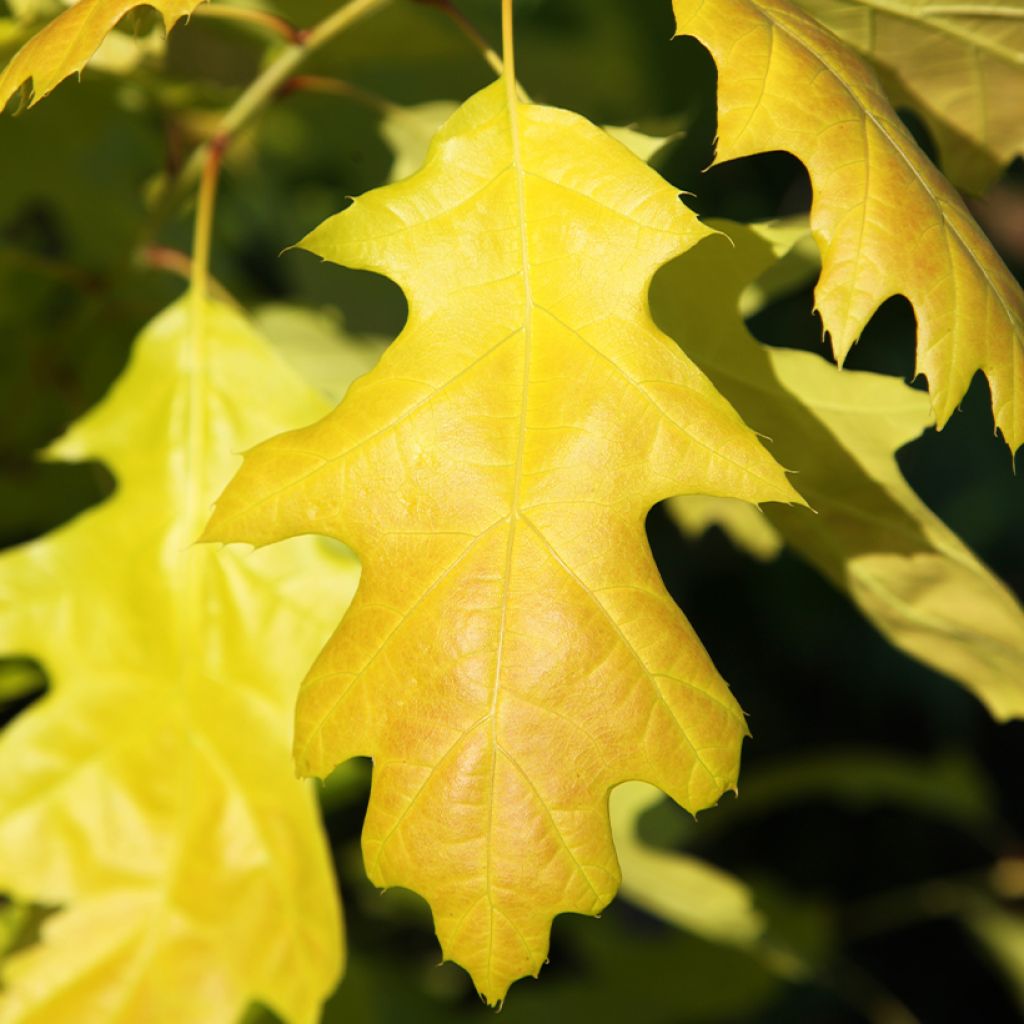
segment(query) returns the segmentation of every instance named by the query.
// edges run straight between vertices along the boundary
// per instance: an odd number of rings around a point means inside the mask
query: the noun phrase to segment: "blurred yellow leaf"
[[[810,224],[822,254],[822,269],[814,299],[841,363],[876,308],[891,295],[904,294],[913,305],[918,324],[917,371],[927,376],[937,426],[944,426],[979,368],[989,377],[995,423],[1013,452],[1024,442],[1024,295],[964,206],[956,191],[925,157],[890,106],[873,73],[858,55],[789,0],[673,0],[680,34],[694,35],[709,48],[718,66],[719,161],[771,150],[789,150],[806,165],[814,190]]]
[[[867,618],[897,647],[971,690],[997,718],[1024,717],[1024,612],[1012,594],[919,499],[900,474],[894,453],[933,423],[927,395],[891,376],[841,370],[813,353],[760,346],[747,331],[736,312],[741,291],[772,261],[771,245],[750,228],[721,222],[734,244],[715,238],[702,245],[699,260],[684,257],[665,268],[653,284],[652,305],[657,322],[693,357],[750,425],[771,439],[779,459],[794,472],[793,481],[813,510],[772,507],[765,514],[786,541],[850,596]]]
[[[761,511],[749,504],[735,499],[701,495],[670,497],[665,504],[668,515],[688,537],[698,537],[712,527],[719,527],[735,546],[762,561],[769,561],[779,554],[784,542],[778,531]]]
[[[519,102],[501,80],[469,100],[441,129],[419,174],[367,194],[313,232],[302,244],[325,259],[386,274],[401,284],[410,303],[409,323],[378,364],[324,421],[257,446],[219,502],[206,537],[264,545],[310,531],[339,537],[363,557],[365,573],[351,610],[303,683],[297,714],[296,755],[300,772],[325,776],[337,762],[360,754],[374,757],[373,786],[362,843],[369,876],[378,886],[408,886],[429,900],[445,955],[466,967],[489,1002],[500,1002],[513,979],[538,972],[547,954],[551,918],[562,911],[597,913],[618,888],[618,871],[608,825],[607,791],[626,778],[650,781],[695,812],[734,786],[745,722],[733,698],[659,578],[642,527],[651,504],[673,493],[713,493],[752,501],[797,500],[780,467],[681,351],[655,329],[646,308],[646,288],[656,267],[708,234],[667,183],[601,130],[569,112]]]
[[[622,876],[621,895],[638,906],[669,922],[712,941],[745,947],[755,942],[764,931],[764,919],[754,906],[751,890],[737,878],[697,857],[648,846],[636,835],[640,816],[664,797],[658,789],[642,782],[627,782],[616,788],[611,795],[610,810],[614,840]]]
[[[353,381],[370,370],[386,347],[386,340],[379,335],[355,334],[348,331],[338,311],[333,309],[314,310],[284,303],[267,303],[253,309],[251,316],[258,331],[302,377],[333,403],[339,402]]]
[[[88,62],[88,66],[92,69],[116,75],[127,75],[139,67],[143,62],[161,57],[166,50],[166,34],[157,27],[145,34],[132,34],[115,30],[109,33]]]
[[[757,223],[756,229],[759,236],[771,245],[775,259],[757,278],[746,286],[741,294],[738,309],[744,320],[753,317],[770,305],[801,290],[814,282],[820,270],[820,254],[811,233],[807,215],[800,215]]]
[[[0,113],[23,83],[31,78],[33,85],[33,95],[29,106],[39,101],[68,76],[81,71],[100,47],[106,37],[125,14],[141,5],[140,0],[80,0],[63,12],[22,46],[0,74]],[[204,0],[146,0],[147,4],[157,9],[163,18],[165,30],[169,31],[179,19],[192,13]]]
[[[1024,3],[1020,0],[960,0],[796,0],[834,32],[876,63],[893,102],[909,105],[923,116],[937,143],[945,172],[960,186],[977,191],[989,185],[1015,156],[1024,154]]]
[[[380,134],[395,157],[387,180],[396,181],[405,179],[422,167],[431,141],[439,128],[455,110],[458,105],[452,101],[440,100],[406,107],[389,103],[385,105],[380,124]]]
[[[341,967],[340,924],[334,878],[312,791],[294,778],[289,753],[291,708],[297,682],[355,588],[359,569],[352,557],[312,538],[250,555],[193,545],[211,502],[239,460],[232,452],[279,428],[322,415],[326,402],[296,376],[230,306],[210,303],[195,323],[185,300],[163,312],[139,337],[128,368],[106,397],[49,450],[52,458],[105,460],[119,478],[116,494],[51,534],[0,556],[0,652],[36,656],[49,674],[53,689],[0,733],[0,888],[22,901],[63,908],[46,920],[40,941],[5,963],[0,1009],[2,1024],[235,1024],[250,999],[260,999],[293,1024],[312,1024]]]

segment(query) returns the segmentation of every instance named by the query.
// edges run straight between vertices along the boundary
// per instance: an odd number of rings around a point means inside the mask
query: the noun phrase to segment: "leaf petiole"
[[[195,323],[199,322],[207,297],[211,240],[217,188],[223,156],[230,137],[218,134],[205,148],[205,160],[197,198],[190,278],[190,297]]]

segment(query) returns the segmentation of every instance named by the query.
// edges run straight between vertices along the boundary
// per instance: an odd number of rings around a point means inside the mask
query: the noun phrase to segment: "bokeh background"
[[[965,690],[892,650],[839,593],[789,553],[763,564],[736,550],[716,528],[700,539],[685,539],[661,508],[648,521],[649,540],[667,583],[751,718],[739,793],[694,820],[666,802],[644,816],[640,832],[647,841],[703,857],[746,881],[767,921],[766,939],[753,950],[710,943],[618,900],[597,920],[570,916],[555,921],[550,962],[539,979],[514,985],[501,1021],[755,1022],[824,1024],[1019,1021],[1024,1011],[1024,724],[997,725]],[[142,44],[130,75],[91,70],[32,110],[0,121],[0,547],[35,537],[107,495],[114,484],[103,466],[42,464],[33,455],[106,391],[141,326],[184,288],[179,276],[155,265],[167,250],[188,253],[191,227],[187,203],[162,225],[149,224],[147,199],[260,67],[266,39],[245,27],[197,17],[161,45],[145,11],[126,25]],[[713,159],[715,67],[693,40],[673,40],[669,0],[518,0],[518,74],[534,99],[578,110],[595,121],[675,135],[655,164],[699,213],[748,221],[807,211],[811,191],[803,167],[783,153],[704,170]],[[286,303],[320,311],[358,337],[392,338],[404,321],[404,299],[391,282],[283,250],[354,196],[382,182],[392,161],[371,107],[342,97],[295,92],[269,108],[230,151],[217,210],[212,273],[247,308]],[[426,905],[408,892],[377,893],[364,879],[357,843],[370,775],[367,763],[341,769],[321,793],[345,903],[350,951],[348,977],[325,1010],[324,1022],[379,1024],[490,1020],[460,968],[441,965]],[[1024,598],[1024,482],[992,427],[987,386],[978,378],[951,424],[900,451],[900,466],[925,500],[1015,591]],[[451,21],[429,3],[400,0],[328,47],[305,69],[339,76],[398,104],[464,98],[493,77],[478,53]],[[848,365],[911,376],[915,319],[906,301],[895,298],[878,311]],[[1018,162],[975,208],[1016,274],[1024,270],[1024,168]],[[749,326],[763,342],[824,351],[809,284],[758,314]],[[45,685],[36,665],[9,661],[0,666],[0,720],[10,719]],[[14,51],[24,17],[56,9],[50,0],[0,1],[0,59]],[[497,2],[463,0],[460,10],[497,45]],[[311,24],[333,5],[315,0],[291,0],[277,8],[295,24]],[[929,138],[909,111],[907,119],[927,149]],[[255,1006],[249,1024],[273,1019]]]

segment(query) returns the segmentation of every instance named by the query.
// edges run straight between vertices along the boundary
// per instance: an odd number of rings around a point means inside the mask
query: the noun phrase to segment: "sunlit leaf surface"
[[[1024,2],[1020,0],[959,0],[796,0],[826,26],[875,62],[891,97],[921,113],[936,140],[945,172],[963,187],[981,191],[1015,156],[1024,155]]]
[[[326,259],[387,274],[402,286],[410,302],[409,323],[372,372],[354,385],[336,412],[307,429],[274,438],[253,450],[218,504],[207,538],[265,544],[310,531],[340,537],[362,556],[365,575],[351,610],[304,682],[297,712],[296,754],[300,771],[321,776],[352,755],[373,756],[373,788],[362,841],[367,869],[375,884],[407,886],[428,898],[445,955],[466,967],[489,1002],[500,1001],[512,980],[538,971],[546,956],[551,918],[562,911],[596,913],[613,896],[619,881],[607,814],[607,791],[623,779],[649,780],[692,811],[708,806],[735,783],[745,723],[737,705],[658,576],[642,527],[650,506],[671,493],[713,493],[751,501],[798,500],[781,469],[701,373],[651,322],[644,297],[653,270],[709,233],[679,201],[675,191],[620,144],[573,113],[511,101],[504,81],[471,98],[440,130],[421,173],[361,197],[302,243]]]

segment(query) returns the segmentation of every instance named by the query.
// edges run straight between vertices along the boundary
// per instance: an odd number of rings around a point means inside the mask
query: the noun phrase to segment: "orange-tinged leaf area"
[[[807,166],[814,190],[810,224],[822,253],[822,271],[814,297],[838,359],[842,361],[877,307],[890,296],[903,293],[912,303],[918,323],[917,370],[927,377],[938,427],[947,422],[979,368],[989,377],[995,423],[1013,452],[1024,442],[1024,295],[964,206],[954,189],[925,157],[890,106],[873,73],[855,52],[788,0],[673,0],[680,34],[693,35],[709,48],[718,66],[719,161],[771,150],[789,150]]]
[[[660,580],[644,535],[645,514],[669,493],[705,492],[758,501],[799,501],[780,468],[708,381],[650,320],[645,293],[655,268],[708,234],[667,183],[601,130],[567,111],[519,103],[502,80],[471,98],[440,130],[420,173],[357,199],[302,242],[325,259],[386,274],[402,285],[411,306],[407,326],[373,371],[353,386],[337,410],[316,425],[269,440],[251,452],[218,504],[206,538],[264,544],[311,531],[341,537],[361,555],[364,573],[355,601],[303,684],[297,709],[296,754],[300,771],[322,776],[343,759],[369,754],[375,767],[362,847],[374,883],[407,886],[428,899],[445,955],[466,967],[488,1002],[500,1002],[512,980],[538,971],[547,953],[551,918],[561,912],[596,913],[611,899],[620,880],[608,823],[608,790],[627,778],[650,781],[693,812],[710,805],[735,784],[745,722],[730,692]]]
[[[801,6],[875,62],[883,75],[887,89],[897,102],[909,104],[924,117],[936,141],[944,170],[961,186],[980,191],[993,181],[1015,156],[1024,154],[1024,2],[1020,0],[997,0],[950,2],[946,0],[798,0]]]
[[[125,14],[142,5],[141,0],[78,0],[75,4],[58,16],[23,45],[0,74],[0,113],[23,83],[31,78],[33,85],[32,105],[42,99],[67,77],[82,70],[110,32]],[[145,0],[145,5],[155,8],[163,18],[165,28],[168,32],[178,20],[191,14],[205,0]]]
[[[341,927],[334,879],[313,793],[294,777],[290,754],[290,714],[296,686],[355,587],[359,567],[341,548],[311,537],[250,555],[193,545],[214,497],[239,461],[233,452],[274,430],[322,415],[327,403],[295,375],[231,307],[177,303],[154,320],[139,338],[127,369],[107,397],[52,447],[53,458],[102,458],[119,479],[115,495],[49,535],[0,556],[0,653],[35,656],[49,673],[52,691],[16,718],[0,737],[0,891],[59,910],[44,922],[41,939],[4,963],[0,1022],[13,1024],[235,1024],[251,999],[260,999],[291,1024],[313,1024],[341,969]]]

